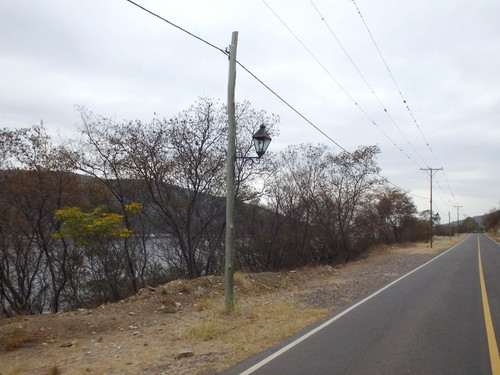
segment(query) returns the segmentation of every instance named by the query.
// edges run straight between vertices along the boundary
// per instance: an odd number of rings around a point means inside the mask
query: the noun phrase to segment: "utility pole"
[[[442,170],[444,169],[442,168],[420,168],[420,169],[425,171],[429,174],[430,178],[430,248],[434,247],[433,246],[433,220],[432,201],[432,182],[433,176],[437,171]]]
[[[233,278],[234,272],[234,245],[235,241],[234,218],[235,186],[235,168],[236,146],[235,100],[236,66],[236,56],[238,36],[238,31],[233,31],[231,43],[229,50],[229,68],[227,104],[228,108],[228,132],[227,165],[226,188],[227,189],[226,208],[225,261],[225,307],[228,312],[234,310],[234,296],[233,292],[234,286]]]
[[[449,232],[449,239],[451,242],[451,218],[450,211],[448,211],[449,222],[448,226]]]
[[[462,206],[457,204],[457,205],[453,206],[457,208],[457,235],[459,239],[459,222],[460,224],[459,215],[459,208],[464,207]]]

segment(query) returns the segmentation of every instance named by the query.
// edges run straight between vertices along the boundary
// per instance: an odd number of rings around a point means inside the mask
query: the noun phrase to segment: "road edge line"
[[[500,242],[499,242],[492,238],[490,236],[488,233],[484,233],[486,234],[486,238],[487,238],[496,244],[500,245]]]
[[[384,286],[333,317],[329,319],[317,327],[308,332],[282,348],[269,356],[263,359],[248,369],[238,374],[240,375],[249,375],[273,360],[299,344],[303,341],[312,336],[323,329],[361,305],[405,278],[439,258],[452,250],[470,236],[467,236],[461,241],[442,253],[404,275]]]

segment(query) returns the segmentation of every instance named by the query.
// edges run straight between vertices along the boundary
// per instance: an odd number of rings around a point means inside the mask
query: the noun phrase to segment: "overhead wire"
[[[443,189],[439,181],[440,180],[436,178],[436,185],[437,185],[439,189],[438,190],[438,195],[441,201],[449,207],[452,207],[449,200],[447,201],[446,197],[443,195],[444,193]]]
[[[317,126],[300,112],[290,104],[277,93],[266,84],[253,73],[242,64],[238,61],[236,61],[238,65],[242,68],[262,85],[269,91],[274,95],[288,107],[314,128],[338,147],[344,151],[348,153],[348,151]]]
[[[441,192],[445,195],[446,195],[445,191],[440,182],[439,178],[436,178],[436,183]],[[448,201],[442,196],[442,199],[444,203],[446,200],[446,205],[449,207],[453,207],[453,204],[449,198]],[[452,197],[456,204],[456,202],[455,198],[453,194],[453,193],[450,188],[451,197]],[[446,180],[446,176],[443,168],[443,175],[445,178]],[[449,183],[448,186],[449,188]]]
[[[434,212],[436,212],[436,214],[437,214],[441,213],[440,214],[439,216],[440,220],[444,218],[446,216],[444,216],[446,212],[444,212],[439,208],[435,202],[433,202]]]
[[[146,12],[155,17],[165,22],[178,29],[196,39],[221,52],[225,54],[227,54],[225,50],[222,49],[202,38],[177,25],[161,16],[156,13],[153,12],[142,6],[131,0],[124,0],[141,9]]]
[[[434,182],[433,186],[434,185],[436,186],[440,189],[436,191],[438,192],[437,193],[438,197],[445,205],[449,207],[454,207],[451,205],[449,200],[447,201],[446,199],[441,193],[445,194],[444,193],[443,189],[439,181],[439,177],[437,177],[441,174],[436,174],[433,180]],[[428,173],[425,174],[425,175],[428,182],[430,183],[430,178]],[[444,169],[440,169],[439,171],[444,173]]]
[[[324,16],[316,5],[313,0],[309,0],[311,4],[323,22],[330,33],[346,56],[349,61],[363,81],[382,109],[387,116],[403,138],[420,160],[428,167],[428,166],[424,159],[406,136],[388,109],[388,107],[383,103],[378,95],[365,76],[361,71],[356,63],[347,50],[341,42]]]
[[[420,166],[417,162],[411,158],[409,154],[404,151],[403,148],[396,143],[379,125],[358,102],[354,98],[347,90],[332,74],[321,62],[315,55],[286,23],[268,3],[266,0],[262,0],[267,7],[281,23],[291,34],[297,41],[325,72],[353,103],[364,115],[397,149],[408,159],[413,162],[416,166]]]
[[[425,144],[433,156],[436,161],[441,165],[442,164],[437,157],[424,134],[410,107],[406,98],[403,94],[401,89],[395,78],[374,37],[364,17],[355,0],[351,0],[355,6],[356,10],[370,37],[378,54],[382,61],[392,81],[395,86],[398,93],[401,98],[403,103],[411,118],[413,123],[418,130]],[[444,171],[445,178],[447,182],[448,188],[454,200],[456,201],[455,196],[452,190],[445,172]]]
[[[269,91],[274,95],[283,103],[324,136],[343,151],[348,152],[346,149],[322,130],[304,115],[289,103],[281,96],[267,85],[246,67],[238,61],[235,62]],[[224,49],[220,48],[204,39],[198,36],[179,26],[142,6],[131,0],[125,0],[148,13],[157,18],[182,31],[192,37],[223,53],[227,56],[229,55],[228,51]]]
[[[338,147],[351,156],[352,154],[322,130],[288,102],[275,91],[266,84],[252,72],[237,60],[236,63],[263,86],[283,103],[324,136]],[[178,29],[192,37],[213,48],[227,56],[230,55],[228,51],[217,46],[179,26],[163,17],[155,13],[131,0],[124,0],[141,9],[149,14]],[[408,190],[404,189],[390,181],[386,178],[378,174],[381,177],[389,184],[408,194],[422,199],[423,197],[417,195]],[[412,160],[408,155],[407,157]],[[374,124],[378,126],[374,121]]]

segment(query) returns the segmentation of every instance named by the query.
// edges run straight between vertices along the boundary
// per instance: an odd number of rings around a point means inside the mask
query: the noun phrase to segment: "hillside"
[[[235,274],[237,310],[229,316],[223,312],[223,278],[214,276],[190,280],[177,280],[164,285],[143,289],[136,295],[118,303],[64,313],[38,316],[24,316],[0,321],[0,375],[31,374],[215,374],[251,355],[265,349],[343,306],[418,266],[453,244],[446,236],[435,239],[433,250],[423,243],[375,249],[358,261],[336,267],[324,266],[279,273]]]

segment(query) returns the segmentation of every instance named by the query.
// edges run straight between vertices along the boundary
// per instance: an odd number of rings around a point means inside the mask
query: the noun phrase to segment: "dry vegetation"
[[[212,276],[191,280],[179,280],[154,288],[145,289],[135,296],[115,304],[106,304],[93,309],[83,309],[66,313],[37,316],[21,316],[0,321],[0,375],[29,374],[39,375],[54,374],[215,374],[244,359],[271,346],[326,316],[331,312],[423,263],[457,241],[444,237],[436,239],[433,250],[426,244],[414,244],[401,247],[384,247],[374,250],[362,259],[344,266],[332,267],[328,266],[314,267],[289,272],[250,274],[237,273],[235,277],[237,304],[236,310],[228,315],[223,310],[223,281],[221,277]]]

